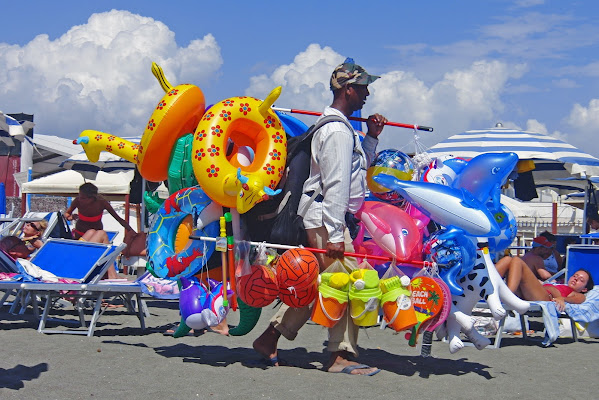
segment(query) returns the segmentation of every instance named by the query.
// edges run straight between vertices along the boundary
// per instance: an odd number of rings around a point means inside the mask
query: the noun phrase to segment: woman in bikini
[[[106,233],[103,229],[102,219],[103,211],[106,210],[127,230],[132,230],[129,224],[117,214],[108,201],[102,197],[98,195],[98,188],[91,183],[85,183],[79,187],[79,194],[73,201],[68,209],[64,214],[67,220],[72,220],[77,217],[73,212],[77,208],[79,213],[75,228],[72,230],[74,239],[82,239],[86,241],[102,243],[110,243]]]
[[[501,277],[506,278],[509,289],[524,300],[533,301],[552,301],[556,303],[556,307],[560,312],[565,310],[565,303],[578,304],[583,303],[585,299],[585,293],[593,288],[594,284],[593,280],[588,270],[580,269],[571,276],[566,284],[544,284],[538,280],[528,265],[518,257],[501,259],[495,266]]]

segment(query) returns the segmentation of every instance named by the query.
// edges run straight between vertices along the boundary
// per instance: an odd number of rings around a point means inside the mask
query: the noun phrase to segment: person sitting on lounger
[[[91,183],[83,183],[79,189],[79,194],[74,200],[64,215],[67,220],[72,220],[78,216],[72,213],[78,208],[79,213],[75,228],[72,230],[74,239],[82,239],[89,242],[106,243],[110,243],[106,233],[103,229],[103,225],[101,220],[104,210],[108,211],[126,230],[133,230],[127,222],[118,215],[108,201],[98,194],[98,188]]]
[[[510,263],[515,259],[524,263],[531,271],[537,279],[545,279],[551,276],[544,268],[544,260],[551,256],[553,252],[553,243],[543,236],[534,237],[532,244],[532,248],[521,257],[512,257],[508,256],[504,257],[497,262],[496,267],[499,268]],[[542,270],[546,274],[550,275],[545,278],[540,278],[538,271]]]
[[[0,240],[0,249],[4,250],[4,251],[14,259],[21,258],[28,259],[33,251],[28,247],[26,243],[19,238],[15,236],[6,236]]]
[[[506,278],[509,289],[521,298],[530,301],[553,301],[560,312],[565,310],[565,303],[579,304],[585,301],[585,293],[593,288],[594,284],[592,277],[588,271],[581,269],[574,273],[569,279],[567,284],[556,285],[550,284],[544,284],[540,282],[529,267],[519,257],[514,257],[503,263],[497,263],[496,268],[501,277]]]
[[[44,220],[38,221],[25,223],[22,228],[21,233],[19,237],[23,240],[29,249],[33,251],[39,248],[44,244],[41,238],[44,232],[48,225],[48,221]]]

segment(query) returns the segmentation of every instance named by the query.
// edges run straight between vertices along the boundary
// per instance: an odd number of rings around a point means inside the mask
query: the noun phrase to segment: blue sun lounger
[[[97,321],[106,309],[102,309],[102,301],[107,297],[120,296],[125,299],[125,304],[130,311],[135,310],[132,299],[135,295],[137,299],[137,313],[142,329],[145,329],[144,312],[144,304],[141,299],[141,286],[136,282],[101,282],[102,278],[108,269],[113,267],[116,259],[126,245],[114,246],[107,244],[94,243],[64,239],[50,239],[31,257],[31,262],[42,269],[62,278],[67,278],[79,281],[79,283],[51,283],[28,281],[18,283],[21,290],[21,299],[25,298],[25,304],[29,299],[33,304],[34,313],[40,320],[38,331],[44,333],[64,333],[93,335]],[[79,323],[82,327],[86,327],[84,315],[84,301],[88,299],[95,301],[93,313],[87,330],[59,330],[46,328],[47,322],[52,321],[49,317],[57,299],[72,298],[77,299],[76,307],[79,314]],[[38,297],[45,299],[42,316],[39,315]],[[16,283],[0,283],[0,290],[7,289]]]

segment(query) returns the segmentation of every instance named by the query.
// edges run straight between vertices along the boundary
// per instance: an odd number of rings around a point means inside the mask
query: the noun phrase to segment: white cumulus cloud
[[[500,97],[509,81],[521,77],[525,67],[521,65],[510,65],[503,62],[482,60],[473,63],[466,69],[456,69],[446,73],[441,79],[428,85],[411,72],[401,71],[392,71],[381,74],[381,78],[369,86],[371,94],[362,113],[364,117],[378,111],[391,121],[435,127],[435,133],[420,132],[420,141],[428,147],[453,134],[493,119],[504,108]],[[329,87],[330,73],[345,58],[330,47],[322,47],[317,44],[312,44],[296,56],[292,63],[278,67],[271,75],[262,75],[253,77],[246,94],[264,98],[274,87],[281,85],[283,89],[282,94],[277,103],[280,107],[307,109],[319,111],[331,103],[332,97]],[[412,131],[388,126],[381,138],[380,148],[403,148],[407,151],[415,151],[410,145],[413,140]],[[363,65],[370,73],[377,74],[364,63]],[[309,123],[310,119],[300,118]]]
[[[93,14],[85,24],[73,27],[61,36],[51,41],[47,35],[40,35],[21,47],[0,42],[0,93],[4,109],[34,113],[37,126],[44,128],[42,133],[74,138],[84,129],[94,129],[113,133],[120,136],[140,135],[155,105],[164,94],[150,70],[152,61],[157,62],[163,69],[168,80],[174,85],[181,83],[207,84],[216,77],[223,62],[220,49],[214,37],[209,34],[202,38],[194,40],[185,47],[178,46],[175,40],[175,34],[162,22],[125,11],[112,10],[108,12]]]

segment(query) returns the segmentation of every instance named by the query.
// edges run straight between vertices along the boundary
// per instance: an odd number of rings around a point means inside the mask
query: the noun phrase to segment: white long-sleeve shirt
[[[326,227],[329,237],[328,241],[332,243],[344,242],[345,216],[346,212],[354,213],[358,211],[363,204],[366,190],[366,171],[374,156],[379,139],[367,135],[362,143],[357,133],[342,122],[330,122],[315,132],[311,144],[311,162],[310,175],[304,184],[302,197],[299,206],[299,210],[303,209],[310,198],[306,193],[315,191],[322,186],[323,202],[313,201],[310,205],[304,217],[304,224],[306,229]],[[328,106],[324,111],[322,117],[329,115],[337,115],[343,118],[348,119],[338,110]]]

